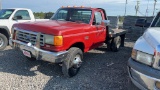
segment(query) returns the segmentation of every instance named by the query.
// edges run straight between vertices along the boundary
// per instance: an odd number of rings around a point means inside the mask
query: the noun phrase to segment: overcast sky
[[[104,8],[109,16],[113,16],[124,15],[125,5],[125,1],[127,0],[2,0],[2,8],[30,8],[32,11],[37,12],[50,12],[48,11],[54,12],[59,8],[63,6],[81,6],[95,7]],[[149,4],[148,4],[148,0],[139,0],[140,1],[140,5],[139,11],[141,12],[137,14],[140,15],[145,15],[147,7],[147,4],[148,6],[148,14],[149,16],[153,15],[153,12],[154,0],[149,0]],[[137,0],[128,0],[127,9],[127,15],[135,15],[135,6],[137,2]],[[160,9],[160,0],[157,0],[156,11],[157,13]]]

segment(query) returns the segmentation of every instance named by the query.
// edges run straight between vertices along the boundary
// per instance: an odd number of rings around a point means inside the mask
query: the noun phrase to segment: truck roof
[[[75,9],[75,8],[78,9],[86,9],[93,10],[93,11],[98,9],[102,10],[105,16],[105,20],[109,19],[106,17],[107,15],[105,11],[106,10],[102,8],[98,8],[86,7],[82,7],[84,6],[78,7],[75,6],[71,7],[70,6],[64,7],[63,6],[59,9],[64,9],[62,8],[67,9],[71,8],[72,10],[72,8]]]
[[[26,8],[6,8],[6,9],[15,9],[15,10],[31,10]],[[4,8],[5,9],[5,8]]]
[[[62,8],[67,8],[65,9],[70,8],[76,9],[74,8],[79,9],[87,9],[94,10],[99,9],[101,8],[96,8],[88,7],[84,7],[80,6],[82,7],[78,7],[72,6],[74,7],[67,7],[69,6],[65,7],[62,6]]]

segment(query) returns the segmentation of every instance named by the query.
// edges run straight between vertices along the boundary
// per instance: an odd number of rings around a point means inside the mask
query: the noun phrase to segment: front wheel
[[[72,77],[76,75],[79,71],[82,63],[83,53],[81,49],[74,47],[73,47],[69,49],[68,54],[68,55],[65,61],[63,61],[62,67],[62,71],[64,75],[68,77]]]
[[[6,47],[8,43],[8,41],[7,37],[3,34],[0,33],[0,50],[4,50]]]

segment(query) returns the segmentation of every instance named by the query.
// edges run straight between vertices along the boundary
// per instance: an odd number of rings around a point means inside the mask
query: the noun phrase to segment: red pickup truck
[[[105,10],[101,8],[78,7],[77,7],[63,7],[59,9],[58,10],[49,21],[42,21],[30,22],[15,24],[12,29],[12,35],[9,42],[10,44],[13,48],[21,50],[26,57],[30,60],[42,60],[54,63],[61,63],[62,65],[62,70],[63,74],[69,77],[75,76],[78,72],[82,64],[83,58],[83,53],[84,53],[90,50],[98,47],[104,44],[105,43],[107,44],[107,48],[113,51],[117,51],[121,47],[119,46],[124,46],[124,40],[126,32],[125,30],[119,29],[109,29],[109,21],[106,16]]]

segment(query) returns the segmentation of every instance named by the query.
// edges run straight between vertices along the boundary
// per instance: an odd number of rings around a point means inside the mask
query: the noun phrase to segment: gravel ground
[[[46,62],[42,61],[29,61],[22,55],[23,54],[12,49],[8,46],[5,50],[0,52],[0,90],[138,90],[130,81],[127,71],[127,61],[130,56],[132,48],[134,44],[134,41],[126,40],[125,43],[125,47],[121,48],[120,52],[116,52],[106,51],[104,47],[92,50],[89,52],[84,54],[84,60],[83,65],[78,75],[72,78],[67,78],[63,77],[60,66]]]

